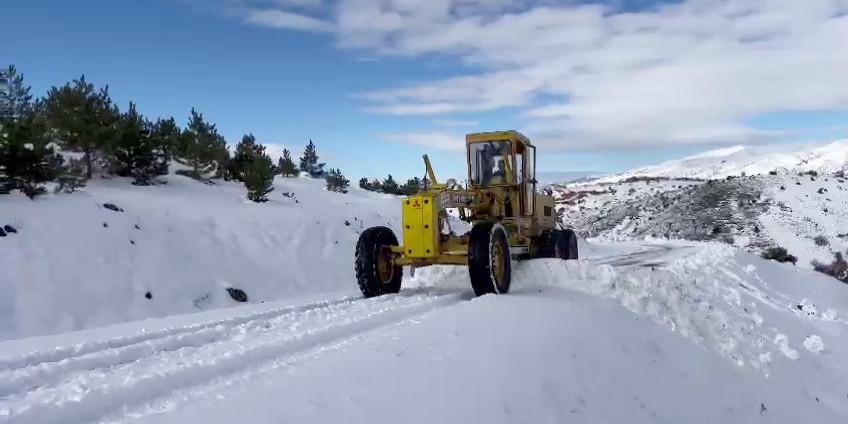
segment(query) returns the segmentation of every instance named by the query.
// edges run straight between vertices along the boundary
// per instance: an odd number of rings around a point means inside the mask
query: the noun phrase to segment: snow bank
[[[372,225],[387,225],[399,231],[399,205],[396,197],[351,188],[350,194],[327,192],[323,180],[277,178],[269,203],[258,204],[245,200],[245,189],[238,183],[221,182],[212,187],[185,177],[172,175],[165,186],[137,187],[122,179],[91,181],[83,192],[45,196],[33,201],[19,195],[0,196],[0,227],[9,223],[19,232],[0,238],[0,289],[5,294],[0,301],[0,340],[83,329],[122,322],[238,305],[226,288],[243,289],[249,303],[277,300],[309,293],[356,292],[356,283],[352,276],[354,247],[360,231]]]
[[[645,316],[707,350],[717,353],[731,363],[788,384],[801,381],[811,382],[807,390],[837,410],[848,415],[848,368],[840,366],[834,369],[830,361],[845,363],[848,351],[848,286],[830,277],[786,264],[768,261],[726,244],[677,241],[620,243],[593,242],[581,248],[585,259],[577,261],[539,260],[514,264],[513,295],[563,289],[574,290],[613,300],[641,316]],[[415,287],[467,285],[467,274],[461,269],[444,267],[418,271],[410,283]]]

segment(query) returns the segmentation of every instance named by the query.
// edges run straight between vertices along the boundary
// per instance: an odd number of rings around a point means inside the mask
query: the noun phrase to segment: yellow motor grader
[[[476,295],[507,293],[510,289],[512,261],[536,258],[578,259],[576,234],[571,230],[558,228],[553,197],[538,193],[536,189],[535,168],[536,152],[529,139],[516,130],[466,134],[466,145],[468,181],[464,188],[452,181],[438,184],[427,154],[423,156],[429,183],[415,194],[402,199],[402,245],[393,230],[384,226],[371,227],[361,233],[355,250],[355,271],[359,287],[366,298],[400,291],[404,266],[420,267],[439,264],[467,266],[472,287]],[[451,231],[447,221],[450,209],[456,211],[461,219],[471,224],[470,231],[459,235]]]

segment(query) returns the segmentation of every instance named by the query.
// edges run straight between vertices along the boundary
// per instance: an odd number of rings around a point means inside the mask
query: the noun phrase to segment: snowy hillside
[[[228,292],[228,287],[244,291],[250,304],[312,293],[357,289],[352,275],[354,246],[361,230],[373,225],[399,226],[397,197],[352,188],[348,195],[325,191],[323,180],[278,177],[268,203],[258,204],[246,200],[242,184],[219,181],[212,187],[186,177],[170,175],[166,186],[133,187],[127,179],[91,180],[82,192],[40,196],[34,202],[19,194],[0,196],[0,226],[11,225],[17,232],[0,238],[0,290],[0,339],[83,329],[126,321],[239,305]],[[115,205],[117,211],[103,205]]]
[[[812,269],[812,261],[831,263],[836,252],[845,252],[848,247],[848,226],[844,217],[848,216],[848,179],[835,175],[779,174],[775,175],[750,176],[709,181],[675,180],[653,180],[600,184],[577,184],[559,187],[554,192],[564,223],[574,228],[583,236],[609,240],[638,240],[649,237],[703,241],[722,241],[758,253],[772,246],[782,246],[798,258],[797,266]]]
[[[659,177],[677,179],[722,179],[728,176],[757,175],[767,174],[772,171],[780,171],[792,173],[804,172],[812,170],[822,174],[834,172],[848,168],[848,138],[823,145],[811,146],[735,146],[711,151],[618,174],[602,177],[593,181],[593,183],[614,183],[640,177]]]

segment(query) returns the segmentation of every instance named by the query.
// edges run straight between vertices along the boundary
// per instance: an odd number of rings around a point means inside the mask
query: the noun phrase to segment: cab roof
[[[533,146],[529,139],[524,135],[517,131],[513,130],[505,130],[501,131],[482,132],[466,134],[466,143],[493,141],[518,141],[528,146]]]

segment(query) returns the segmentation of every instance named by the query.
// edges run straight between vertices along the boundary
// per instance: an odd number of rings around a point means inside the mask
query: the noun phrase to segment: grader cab
[[[423,157],[430,184],[417,193],[402,200],[402,232],[400,241],[393,230],[384,226],[371,227],[361,234],[356,247],[355,271],[359,286],[365,298],[398,292],[401,287],[404,266],[455,265],[468,267],[472,288],[477,296],[492,293],[506,293],[510,290],[512,261],[539,258],[577,259],[577,241],[573,230],[558,228],[553,197],[537,192],[535,174],[536,151],[530,140],[519,132],[513,130],[466,134],[468,181],[464,189],[451,180],[441,185],[437,180],[427,155]],[[450,230],[448,213],[455,210],[460,219],[471,224],[471,230],[461,235]]]

